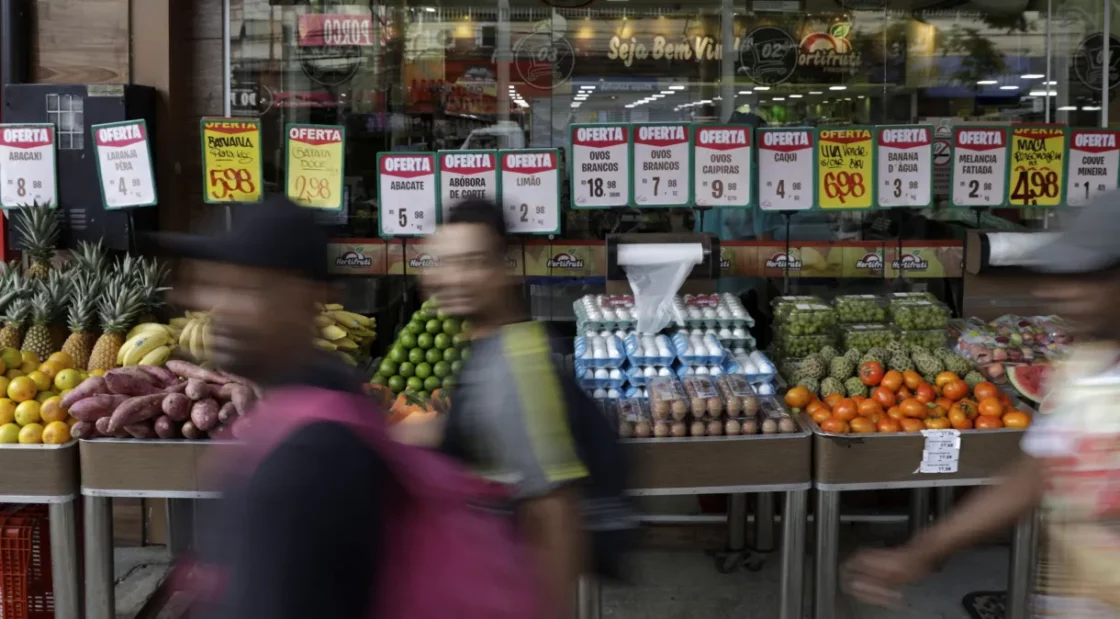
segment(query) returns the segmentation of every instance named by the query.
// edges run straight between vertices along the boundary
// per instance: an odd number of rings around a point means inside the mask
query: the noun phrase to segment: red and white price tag
[[[498,199],[497,161],[498,155],[496,151],[440,151],[439,156],[439,178],[442,218],[446,220],[449,210],[454,204],[469,199],[486,199],[496,203]]]
[[[758,200],[760,209],[768,211],[791,211],[812,209],[815,203],[815,160],[814,135],[812,129],[759,129],[757,138],[758,158]]]
[[[631,126],[622,124],[572,125],[571,142],[572,147],[571,198],[573,208],[606,208],[627,206],[630,202],[630,144]]]
[[[57,178],[55,128],[49,124],[0,124],[0,208],[15,208],[34,204],[39,205],[47,204],[57,205]]]
[[[91,126],[91,131],[94,137],[103,202],[107,210],[132,207],[152,206],[158,203],[146,124],[142,119]]]
[[[696,206],[723,207],[749,207],[751,202],[751,131],[749,127],[733,126],[697,126],[693,152],[694,172],[694,202]]]
[[[672,123],[668,124],[642,124],[634,126],[633,169],[634,203],[640,207],[668,207],[689,206],[691,201],[691,150],[690,139],[692,128],[689,124]]]
[[[1120,131],[1107,129],[1071,129],[1069,133],[1066,185],[1066,204],[1073,206],[1082,206],[1094,196],[1120,186]]]
[[[502,199],[507,228],[511,233],[536,234],[557,234],[560,229],[560,208],[559,156],[555,149],[536,150],[500,151]]]
[[[387,237],[404,236],[426,236],[435,232],[437,224],[437,206],[438,196],[436,165],[436,155],[432,153],[383,153],[379,156],[378,171],[379,200],[378,204],[380,234]]]
[[[933,202],[932,193],[933,150],[932,127],[883,127],[877,129],[877,159],[878,163],[877,194],[879,207],[931,207]]]
[[[954,128],[950,198],[952,206],[965,207],[998,207],[1005,204],[1009,144],[1007,128],[998,127],[975,127],[959,126]]]

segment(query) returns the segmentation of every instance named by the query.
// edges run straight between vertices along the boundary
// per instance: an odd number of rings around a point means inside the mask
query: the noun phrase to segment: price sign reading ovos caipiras
[[[757,140],[758,156],[758,205],[764,211],[791,211],[812,209],[815,203],[815,172],[816,168],[813,129],[776,129],[764,128],[758,130]]]
[[[818,196],[818,204],[822,209],[839,210],[870,209],[873,205],[874,169],[874,147],[871,129],[862,127],[850,127],[841,129],[818,129]]]
[[[933,142],[933,132],[931,127],[919,126],[915,127],[877,127],[877,203],[879,207],[913,207],[922,208],[932,206]]]
[[[92,126],[103,202],[107,210],[132,207],[151,206],[157,204],[157,198],[146,124],[142,119]]]
[[[980,127],[968,125],[953,127],[950,193],[950,202],[955,207],[998,207],[1006,205],[1007,170],[1008,160],[1008,130],[1004,127]]]
[[[633,172],[632,179],[635,204],[640,207],[670,207],[689,206],[691,202],[691,126],[683,123],[667,123],[663,124],[641,124],[633,126]]]
[[[696,206],[723,207],[749,207],[751,203],[751,132],[748,127],[734,126],[706,126],[695,126],[693,158],[694,164],[694,202]]]
[[[571,136],[572,154],[570,191],[573,208],[607,208],[628,206],[631,200],[630,181],[630,146],[631,126],[622,124],[595,124],[591,125],[573,125]]]
[[[536,234],[558,234],[560,229],[560,200],[559,157],[555,149],[530,150],[500,151],[501,179],[501,192],[507,228],[511,233]]]
[[[57,175],[54,125],[48,124],[0,125],[0,207],[13,208],[35,204],[40,205],[46,204],[57,205]]]
[[[379,194],[378,213],[380,234],[384,237],[426,236],[436,232],[439,197],[435,153],[381,153],[378,162],[378,182]]]
[[[493,150],[477,151],[442,151],[438,154],[441,203],[441,217],[446,220],[449,210],[457,203],[470,199],[486,199],[496,203],[499,198],[497,171],[498,152]]]
[[[1067,165],[1065,201],[1069,206],[1083,206],[1094,196],[1120,186],[1120,131],[1108,129],[1071,129],[1068,134]]]

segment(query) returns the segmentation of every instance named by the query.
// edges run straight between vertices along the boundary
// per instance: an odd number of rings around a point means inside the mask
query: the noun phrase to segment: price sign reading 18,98
[[[758,201],[760,209],[768,211],[791,211],[812,209],[815,202],[815,184],[814,135],[811,129],[759,129],[758,134]]]
[[[260,121],[223,118],[202,118],[201,123],[203,160],[204,166],[203,172],[204,202],[209,203],[223,203],[230,202],[253,203],[262,200],[262,162],[260,152]]]
[[[91,127],[97,153],[98,171],[104,205],[107,210],[132,207],[152,206],[157,203],[156,191],[146,124],[142,119],[124,122],[95,125]]]
[[[1008,203],[1013,206],[1028,206],[1051,207],[1061,204],[1063,180],[1065,169],[1065,131],[1058,127],[1013,127],[1010,148],[1010,167]]]
[[[932,207],[932,175],[933,171],[932,140],[932,127],[883,127],[877,129],[877,178],[876,182],[878,206],[883,208],[896,207]]]
[[[338,126],[290,124],[287,131],[287,144],[286,189],[288,197],[303,206],[328,210],[340,210],[344,207],[345,126]]]
[[[0,208],[14,208],[34,204],[41,205],[46,204],[57,205],[57,176],[54,126],[47,124],[0,125]]]
[[[691,125],[675,123],[671,124],[643,124],[634,126],[633,163],[633,175],[632,179],[635,204],[640,207],[662,207],[689,206],[691,199],[691,148],[690,143]]]
[[[823,209],[835,210],[852,209],[870,209],[873,203],[874,171],[874,147],[871,129],[854,127],[843,129],[821,129],[818,133],[818,204]]]
[[[557,150],[540,150],[501,151],[501,191],[507,229],[512,233],[535,234],[557,234],[560,228],[559,206],[560,186],[558,158]]]
[[[736,126],[699,126],[695,128],[694,155],[694,201],[696,206],[725,207],[748,207],[751,203],[751,132],[749,128]]]
[[[606,208],[627,206],[630,202],[630,141],[631,129],[629,125],[596,124],[592,125],[573,125],[571,136],[572,154],[570,191],[573,208]]]
[[[1066,180],[1066,204],[1073,206],[1080,206],[1086,203],[1095,195],[1120,187],[1120,131],[1109,129],[1071,129],[1069,133],[1067,155],[1068,162]]]
[[[1001,127],[958,127],[954,128],[952,147],[950,203],[958,207],[999,207],[1005,205],[1008,153],[1008,130]]]
[[[378,173],[379,200],[378,205],[379,228],[381,235],[386,237],[405,236],[425,236],[435,232],[437,221],[438,188],[436,169],[436,155],[432,153],[383,153],[379,156]]]

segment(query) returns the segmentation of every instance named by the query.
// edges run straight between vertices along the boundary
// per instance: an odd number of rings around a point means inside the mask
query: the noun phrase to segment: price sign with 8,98
[[[758,162],[758,204],[762,211],[794,211],[811,209],[815,202],[815,189],[814,132],[809,129],[764,129],[759,130],[757,136]]]
[[[14,208],[34,204],[41,205],[46,204],[57,205],[57,175],[54,125],[48,124],[0,124],[0,208]]]
[[[1058,127],[1040,127],[1018,126],[1012,129],[1010,151],[1009,204],[1013,206],[1028,206],[1051,207],[1060,205],[1062,197],[1063,176],[1065,171],[1065,130]]]
[[[201,123],[201,133],[202,137],[204,202],[213,204],[233,202],[248,203],[260,202],[262,198],[262,163],[260,151],[260,122],[256,120],[224,118],[202,118]]]
[[[852,127],[840,129],[819,129],[818,134],[818,203],[821,209],[832,210],[870,209],[873,205],[874,169],[874,146],[871,129],[860,127]]]
[[[344,207],[345,127],[320,125],[289,124],[287,130],[287,141],[286,192],[288,197],[302,206],[327,210],[340,210]]]
[[[98,170],[104,207],[108,210],[131,207],[152,206],[157,203],[157,198],[146,124],[142,119],[97,125],[91,127],[97,153]]]
[[[749,207],[751,203],[751,133],[749,127],[735,126],[706,126],[695,127],[694,155],[694,198],[696,206],[723,207]]]
[[[683,123],[667,123],[663,124],[641,124],[633,126],[633,171],[632,178],[634,201],[637,207],[668,207],[689,206],[691,201],[691,126]]]
[[[439,193],[436,168],[436,155],[432,153],[381,153],[378,162],[378,213],[380,234],[384,237],[427,236],[436,231]]]
[[[1003,127],[956,126],[953,131],[951,169],[950,204],[957,207],[1000,207],[1006,204],[1008,149],[1008,129]]]
[[[514,233],[537,234],[557,234],[560,228],[559,205],[560,187],[558,153],[553,149],[543,150],[500,151],[501,191],[508,231]]]
[[[631,126],[623,124],[592,124],[588,125],[573,125],[571,135],[572,156],[571,169],[571,200],[573,208],[606,208],[627,206],[630,202],[630,144]]]

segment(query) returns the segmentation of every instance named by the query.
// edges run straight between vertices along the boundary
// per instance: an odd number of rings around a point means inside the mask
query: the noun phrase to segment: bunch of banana
[[[193,312],[187,311],[183,317],[170,320],[173,325],[181,325],[178,340],[179,346],[186,351],[197,361],[202,362],[209,359],[209,354],[211,334],[210,315],[206,312]]]
[[[126,336],[125,341],[118,352],[116,363],[121,366],[150,365],[162,365],[168,360],[172,352],[176,347],[181,334],[179,328],[171,324],[165,324],[152,322],[137,324]]]
[[[315,342],[316,346],[325,350],[338,352],[347,363],[355,365],[369,355],[370,348],[376,336],[376,324],[374,319],[356,313],[345,311],[340,304],[320,305],[320,313],[313,319],[316,333]]]

